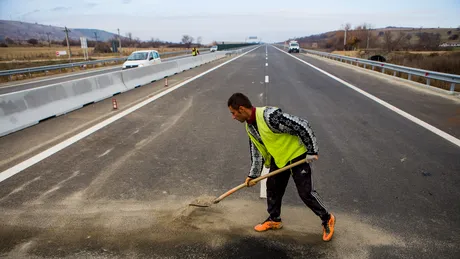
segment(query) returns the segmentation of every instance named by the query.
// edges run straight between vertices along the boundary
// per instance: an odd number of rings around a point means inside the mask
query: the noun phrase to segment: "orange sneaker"
[[[322,224],[323,226],[323,241],[327,241],[326,242],[331,240],[334,233],[335,220],[335,216],[331,214],[330,215],[330,219],[328,221],[324,221]]]
[[[267,220],[262,223],[255,226],[254,229],[259,232],[268,231],[266,230],[272,229],[276,230],[277,229],[281,229],[282,227],[282,222],[280,221],[274,221],[269,218]]]

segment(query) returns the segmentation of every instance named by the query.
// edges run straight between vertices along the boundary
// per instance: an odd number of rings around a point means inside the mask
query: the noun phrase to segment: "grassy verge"
[[[59,46],[52,46],[50,47],[12,47],[0,48],[0,61],[17,61],[48,60],[68,60],[68,55],[57,57],[56,55],[56,51],[68,51],[67,47]],[[99,53],[94,53],[94,48],[88,48],[90,58],[94,58],[98,59],[103,58],[117,57],[121,55],[118,53],[107,53],[103,54]],[[84,58],[83,50],[79,47],[71,47],[72,58]],[[145,50],[145,48],[122,48],[121,56],[127,56],[134,51],[141,50]],[[147,48],[152,49],[162,52],[176,51],[185,50],[184,48],[165,48],[162,47],[158,48]]]

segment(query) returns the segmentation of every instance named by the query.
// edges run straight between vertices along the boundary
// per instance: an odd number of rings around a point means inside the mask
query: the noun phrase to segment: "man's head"
[[[228,106],[233,118],[243,123],[244,122],[250,119],[252,112],[252,105],[248,97],[241,93],[235,93],[229,98],[228,102]]]

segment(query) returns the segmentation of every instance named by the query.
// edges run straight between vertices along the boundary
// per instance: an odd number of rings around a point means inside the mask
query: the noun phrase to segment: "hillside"
[[[7,37],[15,41],[25,41],[32,38],[38,39],[40,41],[48,41],[47,35],[48,33],[51,41],[61,41],[65,39],[65,35],[64,28],[48,25],[36,24],[16,21],[0,20],[0,41],[2,41]],[[106,41],[117,36],[116,34],[101,30],[95,29],[76,29],[68,28],[72,31],[68,34],[71,39],[79,40],[80,37],[86,37],[90,40],[94,40],[95,38],[94,32],[96,32],[98,36],[98,40],[102,41]]]
[[[409,50],[413,49],[426,50],[430,50],[438,48],[441,43],[460,43],[460,28],[419,28],[393,27],[389,27],[373,29],[369,30],[358,27],[347,31],[347,45],[346,49],[350,50],[357,49],[362,49],[366,48],[369,37],[369,48],[379,48],[393,50]],[[331,31],[320,34],[302,37],[294,39],[300,43],[302,47],[309,48],[327,49],[334,50],[343,50],[344,46],[344,30],[338,30],[336,31]]]

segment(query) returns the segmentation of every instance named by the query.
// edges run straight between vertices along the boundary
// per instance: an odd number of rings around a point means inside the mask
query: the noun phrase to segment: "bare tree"
[[[181,42],[187,46],[187,48],[190,48],[191,45],[194,40],[194,38],[188,35],[183,35],[182,40]]]
[[[125,34],[127,38],[129,38],[130,41],[132,41],[132,34],[133,33],[129,32]]]
[[[428,50],[437,50],[441,42],[441,35],[438,33],[432,33],[422,32],[417,35],[419,38],[419,42],[418,47],[419,49]]]
[[[400,43],[401,47],[406,50],[407,50],[411,49],[412,45],[411,42],[412,36],[412,34],[408,33],[410,34],[405,35],[402,39]]]
[[[394,46],[393,45],[393,37],[394,37],[392,32],[390,31],[385,31],[383,37],[383,41],[384,47],[387,51],[391,52],[392,51]]]
[[[390,52],[398,49],[399,48],[400,48],[402,42],[407,38],[405,33],[401,32],[397,35],[396,35],[392,32],[388,30],[384,32],[383,41],[384,46],[386,50]]]

